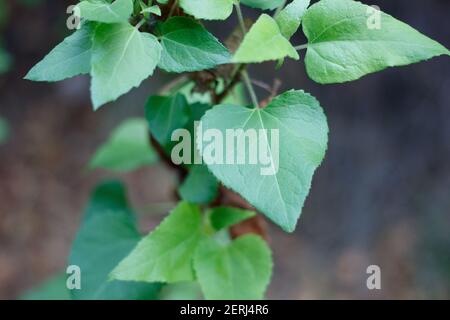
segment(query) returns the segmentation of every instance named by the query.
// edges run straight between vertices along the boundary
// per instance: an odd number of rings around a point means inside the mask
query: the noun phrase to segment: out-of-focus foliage
[[[9,135],[9,127],[8,123],[4,119],[0,117],[0,144],[3,144],[7,139]]]
[[[71,300],[70,294],[66,286],[66,274],[62,273],[49,279],[43,283],[37,286],[26,293],[20,299],[27,300]]]

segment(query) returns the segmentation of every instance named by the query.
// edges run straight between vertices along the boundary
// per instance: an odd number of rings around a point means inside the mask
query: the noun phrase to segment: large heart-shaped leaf
[[[248,299],[262,299],[265,291],[269,283],[272,271],[272,261],[270,248],[267,245],[260,237],[253,235],[248,235],[239,238],[228,244],[222,245],[212,239],[205,239],[198,249],[194,261],[194,265],[196,273],[206,299],[227,299],[231,300]]]
[[[95,109],[106,103],[114,100],[134,87],[139,86],[142,81],[152,74],[159,61],[161,53],[161,46],[155,36],[148,33],[141,33],[137,28],[125,23],[123,24],[102,24],[97,27],[93,41],[92,66],[91,74],[92,78],[91,93]]]
[[[276,98],[264,109],[252,109],[231,105],[219,105],[208,111],[202,119],[203,133],[210,129],[215,129],[221,131],[223,137],[227,136],[226,129],[241,129],[245,132],[249,129],[263,130],[259,137],[259,146],[269,145],[269,132],[272,128],[279,134],[278,163],[278,170],[273,170],[273,174],[262,175],[262,164],[250,164],[249,146],[244,150],[221,150],[225,155],[231,153],[245,155],[246,162],[237,162],[231,163],[227,160],[221,165],[208,160],[207,166],[215,176],[228,187],[239,193],[254,206],[285,230],[290,232],[294,230],[306,197],[309,191],[314,171],[323,160],[327,146],[328,134],[328,128],[326,118],[317,100],[303,91],[289,91]],[[200,134],[197,140],[197,146],[204,159],[207,148]],[[275,151],[268,148],[271,168],[276,168],[277,161]]]
[[[386,14],[353,0],[322,0],[309,8],[303,18],[303,30],[309,41],[305,61],[308,74],[313,80],[319,83],[337,83],[355,80],[367,74],[379,71],[389,67],[407,65],[441,55],[450,55],[447,49],[435,41],[423,35],[408,25]]]

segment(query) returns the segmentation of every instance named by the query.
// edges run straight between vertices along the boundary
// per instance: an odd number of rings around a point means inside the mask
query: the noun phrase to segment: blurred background
[[[287,234],[271,224],[270,235],[275,261],[274,276],[267,295],[273,299],[309,299],[379,298],[401,299],[450,299],[450,60],[443,57],[419,64],[385,71],[348,84],[320,86],[307,79],[303,63],[288,61],[276,72],[272,62],[249,69],[253,77],[271,84],[274,78],[282,79],[282,89],[301,88],[319,98],[327,114],[330,128],[330,140],[328,153],[313,182],[313,186],[295,233]],[[53,84],[37,83],[21,80],[27,71],[68,34],[66,8],[74,1],[50,0],[0,0],[0,170],[0,299],[14,299],[64,269],[68,253],[91,189],[103,178],[119,177],[126,182],[133,205],[141,215],[143,230],[150,230],[160,221],[170,204],[176,176],[161,164],[123,175],[88,170],[86,165],[97,148],[117,125],[127,118],[144,114],[144,104],[148,95],[155,92],[172,77],[160,72],[114,103],[93,112],[89,96],[89,77],[79,77]],[[406,1],[377,0],[371,3],[450,48],[450,0]],[[366,268],[373,264],[381,266],[382,290],[369,291],[366,286]],[[235,16],[226,23],[210,23],[211,30],[222,40],[231,32],[236,22]],[[300,35],[293,39],[295,45],[306,41]],[[248,17],[257,17],[257,11],[245,10]]]

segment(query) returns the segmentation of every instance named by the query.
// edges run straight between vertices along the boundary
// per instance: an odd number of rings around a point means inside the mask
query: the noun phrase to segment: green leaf
[[[194,266],[199,281],[206,299],[235,300],[247,300],[262,299],[271,277],[272,269],[272,261],[270,248],[267,245],[260,237],[253,235],[248,235],[239,238],[226,245],[222,245],[211,239],[206,240],[202,242],[197,251],[194,261]]]
[[[245,210],[231,207],[216,207],[211,210],[210,217],[211,223],[215,230],[220,230],[225,229],[255,216],[257,214],[253,211],[249,210]]]
[[[305,61],[308,74],[314,81],[324,84],[333,83],[339,83],[358,79],[365,75],[382,70],[388,67],[407,65],[441,55],[450,55],[450,53],[445,47],[423,35],[411,27],[387,14],[379,12],[379,30],[377,26],[376,13],[373,8],[351,0],[322,0],[309,8],[303,18],[303,30],[309,41]]]
[[[63,80],[77,75],[89,73],[91,68],[91,59],[92,39],[96,25],[95,23],[83,23],[81,28],[66,38],[28,72],[24,79],[35,81],[48,81],[50,82]]]
[[[97,109],[102,105],[108,102],[113,101],[133,88],[139,86],[142,81],[152,74],[159,61],[161,53],[161,46],[155,36],[148,33],[142,33],[136,28],[128,24],[100,24],[96,30],[94,38],[91,75],[92,77],[91,92],[94,108]]]
[[[233,0],[180,0],[180,7],[187,13],[193,16],[198,19],[213,20],[224,20],[230,16],[233,10]]]
[[[161,25],[160,29],[161,37],[161,43],[163,50],[160,62],[158,66],[166,71],[179,73],[191,71],[195,71],[213,68],[218,65],[230,62],[230,55],[228,50],[210,33],[201,25],[192,19],[185,17],[173,17]]]
[[[79,231],[73,244],[68,264],[79,266],[81,271],[81,290],[72,290],[73,297],[77,299],[155,299],[161,286],[156,284],[116,281],[108,281],[108,275],[117,263],[127,255],[138,242],[141,237],[137,229],[134,214],[127,204],[124,187],[119,183],[112,182],[102,184],[95,190]]]
[[[254,8],[265,10],[271,10],[276,8],[280,6],[284,3],[284,0],[240,0],[241,3],[246,5],[247,6]]]
[[[289,233],[294,230],[310,187],[314,171],[323,160],[327,146],[328,134],[328,128],[326,118],[317,100],[303,91],[289,91],[277,97],[265,109],[252,109],[231,105],[219,105],[208,111],[202,119],[203,133],[210,129],[218,129],[225,138],[227,129],[243,129],[245,133],[250,129],[258,130],[259,139],[257,145],[259,154],[268,152],[269,161],[263,165],[260,156],[256,164],[250,164],[249,143],[245,142],[246,150],[236,150],[236,144],[232,141],[234,149],[234,165],[227,161],[221,162],[226,164],[207,163],[209,169],[223,184],[237,192],[256,208]],[[279,135],[279,145],[278,150],[272,150],[274,135],[277,131]],[[205,160],[204,149],[199,138],[196,144]],[[236,154],[244,155],[246,160],[244,164],[237,162]],[[230,150],[224,150],[223,154],[230,153]],[[269,172],[262,172],[269,168]]]
[[[211,174],[206,166],[202,165],[193,165],[190,170],[188,175],[179,188],[179,193],[182,199],[191,203],[201,204],[205,204],[209,203],[214,200],[217,196],[219,187],[217,179]]]
[[[151,13],[157,15],[157,16],[161,16],[161,10],[159,6],[157,5],[152,5],[154,6],[147,7],[141,10],[142,15],[143,14],[147,13]]]
[[[310,3],[310,0],[295,0],[287,5],[275,18],[275,19],[279,26],[281,32],[283,36],[289,39],[293,36],[300,26],[302,18],[306,10]]]
[[[149,124],[150,130],[155,139],[163,146],[167,146],[171,144],[171,136],[174,130],[184,127],[189,120],[190,114],[186,98],[180,94],[175,94],[177,95],[167,97],[163,96],[150,96],[145,107],[146,118]]]
[[[87,0],[80,2],[77,6],[79,10],[80,17],[87,20],[100,22],[105,23],[116,23],[127,22],[131,15],[133,11],[133,0],[116,0],[111,3],[107,1],[101,0]]]
[[[288,40],[283,36],[275,20],[271,17],[263,13],[253,25],[245,37],[243,41],[233,57],[233,61],[237,63],[257,63],[270,60],[277,60],[288,56],[294,59],[299,59],[298,53]]]
[[[149,140],[149,133],[147,123],[145,119],[130,119],[124,122],[117,128],[113,132],[108,142],[101,146],[94,156],[90,163],[90,168],[102,168],[120,172],[132,171],[140,167],[154,163],[158,159],[157,155],[151,146]]]
[[[111,274],[111,278],[121,280],[156,282],[168,282],[168,283],[194,280],[194,275],[192,267],[192,261],[195,251],[202,236],[202,220],[199,209],[197,206],[182,202],[170,214],[160,225],[160,226],[143,239],[129,255],[115,268]]]
[[[67,288],[66,282],[67,276],[65,273],[61,273],[47,280],[43,283],[34,288],[33,288],[20,297],[21,300],[70,300],[71,298],[69,290]]]

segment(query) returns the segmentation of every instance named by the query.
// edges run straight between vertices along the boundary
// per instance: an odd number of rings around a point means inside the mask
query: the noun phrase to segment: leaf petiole
[[[141,19],[139,23],[134,27],[137,29],[141,29],[139,28],[143,26],[142,25],[146,22],[146,19]]]
[[[298,51],[302,50],[307,49],[308,45],[307,43],[305,44],[299,45],[294,47],[294,49]]]

